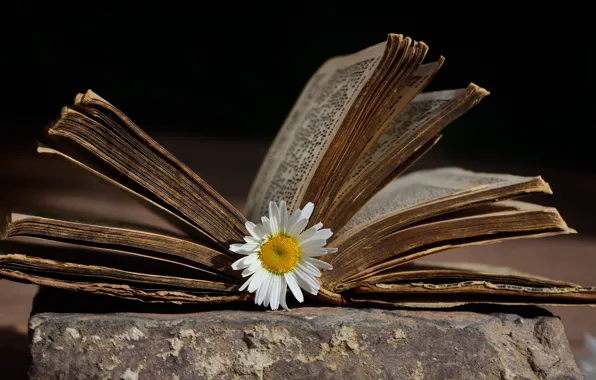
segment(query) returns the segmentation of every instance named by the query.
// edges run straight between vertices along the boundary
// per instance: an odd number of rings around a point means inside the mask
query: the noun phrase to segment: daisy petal
[[[239,289],[239,291],[242,291],[253,281],[254,277],[253,275],[252,277],[251,277],[246,281],[244,283]]]
[[[251,255],[257,253],[257,251],[255,250],[246,250],[242,249],[235,252],[236,253],[240,255]]]
[[[256,233],[260,235],[261,237],[259,241],[260,244],[261,240],[265,238],[267,234],[267,231],[265,227],[260,223],[256,225],[255,229]]]
[[[251,293],[258,289],[258,288],[262,287],[264,281],[267,273],[269,273],[264,270],[265,269],[259,268],[253,276],[254,280],[252,281],[248,287],[248,292]]]
[[[329,229],[321,229],[323,230],[315,231],[314,235],[302,240],[303,241],[300,242],[305,243],[311,240],[316,240],[321,239],[326,240],[330,238],[333,234],[333,232]]]
[[[320,277],[321,273],[317,267],[310,263],[304,260],[298,264],[297,268],[301,269],[303,271],[313,277]]]
[[[287,230],[288,215],[287,208],[285,201],[281,200],[279,207],[279,223],[280,231],[285,233]]]
[[[290,272],[291,273],[286,273],[285,272],[284,277],[292,293],[297,300],[301,303],[304,301],[304,297],[300,288],[298,285],[296,278],[294,274]]]
[[[241,274],[243,278],[244,277],[250,276],[256,272],[256,270],[252,269],[249,267],[245,269],[244,270]]]
[[[289,233],[289,230],[293,228],[293,226],[297,223],[300,218],[301,212],[300,210],[296,210],[289,218],[287,222],[286,228],[286,232]]]
[[[312,202],[308,202],[304,207],[301,212],[301,218],[307,219],[308,220],[312,214],[314,209],[314,205]]]
[[[274,291],[273,287],[275,279],[275,276],[272,276],[272,280],[271,284],[267,290],[269,291],[265,294],[263,304],[264,307],[267,307],[272,304],[273,300],[273,291]]]
[[[306,230],[301,233],[298,237],[298,241],[301,242],[305,241],[310,238],[316,235],[316,234],[322,223],[318,223],[317,225],[313,226]]]
[[[264,289],[266,279],[264,276],[264,281],[256,290],[254,298],[254,303],[260,305],[261,303],[260,301],[259,303],[259,298]]]
[[[325,248],[328,254],[334,253],[338,252],[338,248]]]
[[[243,249],[244,244],[231,244],[229,247],[230,251],[235,252],[236,252]]]
[[[304,229],[308,223],[308,219],[300,219],[289,229],[288,234],[292,236],[295,236],[300,234]]]
[[[279,221],[279,209],[276,203],[272,201],[270,201],[269,204],[269,218],[274,220]]]
[[[245,226],[248,231],[255,239],[259,240],[263,237],[260,235],[259,235],[255,229],[256,225],[253,223],[249,221],[248,220],[245,224]]]
[[[269,220],[270,219],[266,216],[262,216],[261,218],[261,222],[263,225],[267,225]]]
[[[249,255],[255,252],[255,251],[258,247],[257,245],[241,244],[233,244],[231,245],[230,246],[230,250],[238,254],[245,255]]]
[[[318,268],[329,270],[332,270],[333,268],[334,267],[330,264],[324,261],[312,258],[308,258],[304,260],[307,262],[308,262]]]
[[[303,256],[308,257],[315,257],[324,255],[328,252],[327,251],[325,248],[319,247],[320,248],[315,248],[308,250],[303,250],[302,252]]]
[[[326,243],[326,241],[322,239],[312,239],[300,244],[301,249],[305,251],[315,250],[315,249],[323,247]]]
[[[307,229],[300,233],[298,237],[298,241],[300,242],[304,241],[313,236],[314,236],[317,231],[314,227],[314,226]]]
[[[265,233],[264,235],[271,235],[272,233],[272,231],[270,229],[269,218],[265,216],[262,216],[261,219],[261,224],[262,228]]]
[[[260,298],[258,298],[263,290],[261,289],[263,288],[258,288],[256,292],[254,298],[254,303],[258,305],[262,305],[261,304],[258,300]]]
[[[272,235],[276,235],[279,233],[278,222],[276,217],[271,217],[269,221],[270,229]]]
[[[266,272],[266,278],[262,287],[258,289],[261,290],[260,294],[257,294],[257,300],[259,305],[263,303],[265,300],[265,298],[270,296],[273,278],[275,276],[270,273]]]
[[[260,240],[258,240],[255,238],[251,236],[247,236],[243,238],[247,244],[255,245],[259,245],[260,244]]]
[[[306,292],[313,295],[317,295],[318,293],[318,288],[314,288],[310,285],[304,280],[301,277],[297,276],[297,281],[300,287]]]
[[[243,269],[247,267],[256,260],[258,259],[257,255],[250,255],[243,257],[236,261],[231,265],[234,270],[238,270]]]
[[[290,310],[287,305],[286,300],[286,288],[287,284],[285,278],[286,277],[282,277],[281,281],[281,288],[282,290],[280,294],[280,304],[282,307],[284,309],[289,311]]]
[[[305,272],[299,267],[296,267],[294,272],[298,281],[297,281],[300,286],[315,296],[320,288],[320,285],[314,277],[309,275]]]
[[[261,267],[261,264],[259,260],[257,255],[253,255],[257,257],[257,258],[258,259],[251,263],[247,269],[251,271],[255,271],[257,268]]]
[[[274,276],[272,276],[272,287],[270,297],[271,304],[270,302],[271,308],[273,310],[277,310],[279,307],[279,301],[281,289],[281,282],[283,277],[278,275]]]
[[[250,244],[246,243],[248,244],[244,244],[242,248],[243,251],[252,252],[258,251],[258,250],[260,246],[259,244]]]

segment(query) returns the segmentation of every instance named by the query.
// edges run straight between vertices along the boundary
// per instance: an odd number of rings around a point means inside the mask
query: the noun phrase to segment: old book
[[[439,307],[476,303],[591,305],[596,302],[596,288],[498,268],[463,263],[459,265],[421,262],[419,258],[463,246],[574,233],[555,209],[518,200],[529,194],[552,194],[549,185],[540,177],[474,172],[452,167],[410,172],[408,168],[440,141],[442,129],[486,98],[488,91],[472,83],[459,89],[429,92],[423,91],[442,66],[445,58],[425,63],[428,45],[397,34],[389,34],[386,41],[350,55],[332,58],[320,67],[305,86],[271,146],[255,178],[243,213],[236,209],[187,166],[162,147],[117,108],[90,90],[77,96],[46,129],[37,151],[49,160],[58,160],[81,176],[110,185],[90,202],[79,200],[62,207],[49,203],[20,207],[6,208],[0,216],[0,276],[11,280],[151,302],[190,303],[227,303],[256,302],[276,309],[290,291],[302,303],[298,286],[316,302],[338,305],[379,305]],[[119,206],[122,199],[134,200],[135,213]],[[255,278],[264,272],[260,289]],[[303,258],[311,254],[320,258],[309,261]]]

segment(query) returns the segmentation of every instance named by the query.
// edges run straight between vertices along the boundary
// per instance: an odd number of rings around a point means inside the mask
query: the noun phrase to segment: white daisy
[[[270,306],[272,310],[277,310],[280,304],[284,309],[288,309],[286,303],[286,290],[288,286],[295,297],[299,302],[305,301],[301,289],[316,296],[321,286],[317,278],[321,275],[320,269],[331,270],[332,266],[328,263],[314,258],[323,255],[336,252],[337,248],[324,248],[327,239],[332,236],[332,231],[328,229],[321,229],[323,225],[319,223],[305,230],[315,205],[310,202],[301,210],[297,210],[290,216],[285,202],[281,201],[279,205],[275,202],[269,202],[269,217],[263,216],[259,225],[246,221],[246,227],[251,235],[244,238],[246,244],[232,244],[229,249],[234,252],[245,256],[232,264],[233,270],[243,270],[242,277],[251,276],[240,288],[240,292],[247,288],[250,293],[255,292],[255,303],[259,305]]]

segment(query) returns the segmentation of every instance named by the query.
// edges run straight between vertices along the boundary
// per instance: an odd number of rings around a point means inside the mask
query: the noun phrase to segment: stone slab
[[[218,310],[187,314],[112,313],[108,314],[74,313],[38,313],[30,318],[31,361],[30,376],[31,380],[70,379],[121,379],[128,380],[151,379],[394,379],[583,379],[581,373],[574,360],[560,319],[536,309],[500,312],[395,310],[304,307],[287,312]]]

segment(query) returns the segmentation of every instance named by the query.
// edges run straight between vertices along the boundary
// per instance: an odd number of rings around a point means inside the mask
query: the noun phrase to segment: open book
[[[306,84],[269,150],[255,178],[243,212],[238,211],[188,167],[141,130],[124,113],[92,91],[77,95],[72,105],[63,108],[60,117],[47,127],[45,140],[37,149],[49,160],[59,160],[76,169],[79,176],[90,176],[110,185],[102,207],[91,207],[84,201],[66,210],[49,203],[31,210],[6,209],[0,215],[0,277],[42,285],[151,302],[194,303],[251,302],[255,296],[240,287],[246,279],[231,265],[242,257],[229,248],[251,234],[246,221],[259,221],[270,209],[270,201],[284,201],[290,212],[314,204],[307,228],[319,223],[333,231],[321,260],[333,267],[318,278],[320,289],[311,299],[327,305],[385,305],[433,307],[477,303],[534,304],[595,304],[596,288],[534,276],[509,269],[468,264],[456,265],[416,261],[421,257],[464,246],[573,233],[555,209],[519,201],[520,196],[552,192],[543,178],[476,172],[451,167],[413,172],[405,171],[439,141],[441,130],[487,97],[488,91],[474,84],[454,90],[422,92],[445,61],[425,62],[428,46],[401,35],[389,34],[386,41],[353,54],[330,59],[321,66]],[[117,196],[133,198],[142,212],[127,214],[113,211]]]

